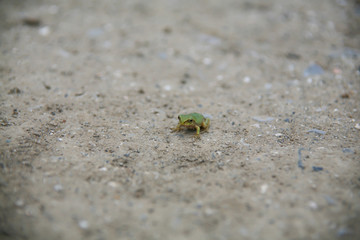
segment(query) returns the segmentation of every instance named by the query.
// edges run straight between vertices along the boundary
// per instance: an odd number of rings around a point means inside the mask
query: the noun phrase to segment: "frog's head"
[[[179,122],[182,125],[189,125],[189,126],[194,124],[195,123],[195,119],[190,115],[192,114],[189,114],[185,115],[180,115],[178,116]]]

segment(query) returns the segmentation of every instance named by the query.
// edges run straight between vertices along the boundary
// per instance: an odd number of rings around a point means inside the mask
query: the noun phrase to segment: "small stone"
[[[355,153],[354,150],[353,150],[350,148],[343,148],[342,151],[344,153],[351,153],[351,154]]]
[[[212,215],[216,212],[214,210],[210,208],[206,208],[205,210],[205,214],[208,216]]]
[[[63,186],[60,184],[58,184],[54,186],[54,190],[57,192],[59,192],[63,190]]]
[[[305,78],[306,77],[317,75],[321,75],[324,74],[324,70],[323,69],[320,65],[316,64],[311,64],[304,70],[303,74]]]
[[[48,36],[50,33],[50,27],[46,26],[42,27],[38,30],[38,33],[42,36]]]
[[[211,65],[212,63],[212,59],[210,58],[204,58],[203,60],[203,64],[206,65]]]
[[[260,122],[270,122],[274,120],[274,118],[272,117],[256,117],[256,116],[252,118],[254,120]]]
[[[260,190],[261,194],[265,194],[268,188],[268,185],[267,184],[263,184],[263,186],[262,184]]]
[[[88,229],[89,225],[88,221],[84,220],[80,220],[78,223],[79,227],[82,229]]]
[[[312,168],[314,172],[318,172],[323,170],[323,167],[313,166]]]
[[[117,70],[113,72],[114,77],[119,78],[121,78],[123,75],[121,70]]]
[[[224,79],[223,75],[217,75],[216,79],[219,81],[223,80]]]
[[[360,130],[360,123],[357,123],[355,126],[356,129]]]
[[[314,133],[322,135],[326,134],[326,132],[318,129],[311,129],[306,132],[308,133]]]
[[[116,183],[117,182],[112,181],[108,182],[108,185],[111,187],[115,188],[119,185]]]
[[[265,89],[270,90],[272,88],[272,84],[270,83],[268,83],[264,85]]]
[[[31,17],[27,17],[22,20],[24,25],[26,25],[32,27],[37,27],[41,24],[41,20],[39,18]]]
[[[317,203],[313,201],[310,201],[308,204],[311,209],[316,210],[318,207]]]
[[[169,91],[173,88],[169,85],[165,85],[164,88],[165,91]]]
[[[248,76],[246,76],[243,78],[243,82],[246,83],[250,83],[251,82],[251,78]]]
[[[135,198],[140,198],[144,196],[145,194],[145,190],[142,188],[138,189],[137,189],[134,194]]]
[[[15,205],[18,207],[22,207],[24,205],[24,201],[21,199],[19,199],[15,201]]]
[[[327,195],[324,196],[324,197],[328,204],[331,205],[336,205],[336,201],[331,197]]]
[[[290,52],[286,54],[286,58],[293,60],[298,60],[302,57],[300,55],[295,53]]]
[[[94,29],[89,29],[87,32],[87,36],[90,38],[96,38],[104,34],[104,30],[100,28],[92,28]]]

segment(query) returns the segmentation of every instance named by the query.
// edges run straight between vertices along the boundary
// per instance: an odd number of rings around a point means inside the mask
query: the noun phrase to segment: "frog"
[[[196,129],[196,133],[195,136],[196,138],[200,138],[200,132],[201,128],[206,131],[207,131],[210,125],[210,120],[209,118],[205,118],[202,114],[198,113],[192,113],[188,114],[182,114],[178,115],[179,122],[177,126],[171,130],[174,132],[180,131],[182,126],[186,128],[192,129]]]

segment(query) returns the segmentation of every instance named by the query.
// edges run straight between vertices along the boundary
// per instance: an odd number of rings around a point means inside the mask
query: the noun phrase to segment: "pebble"
[[[353,152],[355,151],[350,148],[343,148],[342,151],[344,153],[355,153]]]
[[[324,196],[324,197],[328,204],[331,205],[335,205],[336,203],[336,201],[331,197],[327,195]]]
[[[42,21],[38,18],[32,17],[26,17],[22,19],[24,25],[26,25],[32,27],[36,27],[40,26],[41,22]]]
[[[299,54],[290,52],[286,54],[286,58],[294,60],[299,60],[301,57]]]
[[[40,34],[38,35],[44,36],[48,36],[50,33],[50,27],[46,26],[39,28],[38,33]]]
[[[108,184],[109,186],[114,188],[118,187],[118,184],[116,182],[112,181],[108,182]]]
[[[355,126],[356,129],[360,130],[360,123],[357,123]]]
[[[117,70],[113,72],[114,77],[119,78],[121,78],[123,75],[121,70]]]
[[[292,121],[288,118],[284,119],[284,122],[290,123]]]
[[[204,58],[202,62],[203,62],[204,65],[211,65],[212,63],[212,59],[210,58]]]
[[[15,201],[15,205],[19,207],[22,207],[24,205],[24,201],[21,199],[19,199]]]
[[[251,82],[251,78],[248,76],[246,76],[243,78],[243,82],[246,83],[250,83]]]
[[[311,209],[316,210],[318,207],[317,203],[313,201],[310,201],[308,204]]]
[[[206,208],[205,210],[205,214],[208,216],[213,215],[215,212],[216,211],[210,208]]]
[[[78,223],[79,227],[82,229],[88,229],[89,225],[88,221],[84,220],[80,220]]]
[[[100,28],[95,28],[88,30],[87,35],[90,38],[96,38],[104,34],[104,30]]]
[[[159,52],[157,55],[159,58],[164,60],[168,59],[168,56],[166,52]]]
[[[219,45],[223,42],[222,41],[220,38],[210,35],[204,34],[200,34],[199,37],[200,41],[202,41],[211,45]]]
[[[314,172],[318,172],[323,170],[323,167],[313,166],[312,168]]]
[[[54,190],[57,192],[62,191],[63,190],[63,186],[60,184],[58,184],[54,186]]]
[[[318,129],[311,129],[306,132],[308,133],[315,133],[323,135],[327,133],[326,132]]]
[[[170,85],[165,85],[164,88],[165,91],[170,91],[172,88],[172,86]]]
[[[272,84],[270,83],[265,84],[264,86],[266,90],[270,90],[272,88]]]
[[[265,194],[268,188],[268,185],[267,184],[263,184],[263,186],[262,184],[260,190],[261,194]]]
[[[252,118],[254,120],[260,122],[270,122],[274,120],[274,118],[272,117],[256,117],[256,116]]]
[[[320,65],[316,64],[311,64],[304,70],[303,74],[305,78],[306,77],[317,75],[321,75],[324,74],[324,70],[323,69]]]

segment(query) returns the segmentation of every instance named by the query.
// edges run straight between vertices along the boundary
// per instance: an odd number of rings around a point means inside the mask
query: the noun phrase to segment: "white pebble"
[[[121,70],[117,70],[113,73],[114,77],[119,78],[123,77],[122,76],[122,71]]]
[[[82,220],[78,222],[79,227],[83,229],[88,229],[89,226],[88,221],[84,220]]]
[[[251,82],[251,78],[248,76],[246,76],[243,78],[243,82],[246,83],[250,83]]]
[[[206,208],[205,210],[205,214],[208,216],[212,215],[216,212],[214,210],[210,208]]]
[[[43,26],[45,27],[41,27],[38,31],[38,33],[42,36],[48,36],[50,33],[50,28],[47,26]]]
[[[203,62],[204,65],[208,65],[212,64],[212,59],[210,58],[205,58],[204,57]]]
[[[262,185],[260,190],[261,194],[265,194],[268,188],[268,185],[266,184],[264,184]]]
[[[316,210],[318,207],[317,203],[313,201],[310,201],[308,204],[311,209]]]
[[[272,84],[270,83],[268,83],[264,85],[265,89],[270,90],[272,88]]]
[[[15,201],[15,205],[19,207],[20,207],[24,205],[24,201],[21,199],[19,199]]]
[[[165,85],[164,88],[165,91],[169,91],[173,88],[169,85]]]
[[[117,182],[112,181],[108,182],[108,185],[111,187],[115,188],[119,185],[116,183]]]
[[[58,192],[63,190],[63,186],[60,184],[58,184],[54,186],[54,190]]]

